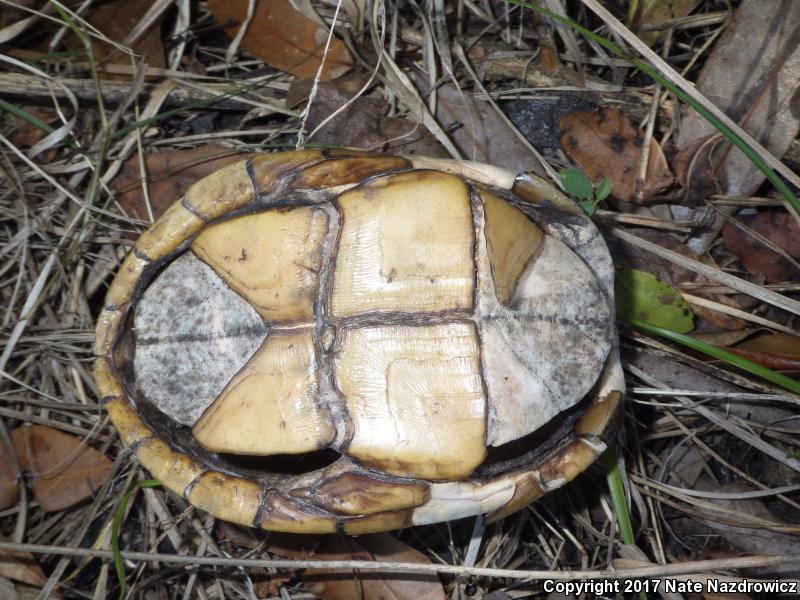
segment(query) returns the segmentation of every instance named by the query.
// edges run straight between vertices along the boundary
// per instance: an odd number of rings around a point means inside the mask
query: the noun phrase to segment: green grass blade
[[[687,347],[726,362],[742,370],[757,376],[796,394],[800,394],[800,381],[796,380],[713,345],[682,334],[677,333],[636,319],[630,319],[628,322],[635,327],[649,333],[657,335],[681,344]]]
[[[141,488],[151,488],[161,486],[160,482],[156,480],[142,480],[132,483],[122,496],[113,516],[111,532],[111,547],[115,571],[119,582],[120,588],[119,599],[123,600],[125,595],[126,587],[126,580],[123,559],[119,546],[119,534],[124,516],[130,499],[136,491]]]
[[[607,482],[616,512],[621,536],[625,544],[634,544],[634,536],[632,526],[625,496],[624,487],[621,474],[619,467],[619,461],[615,447],[611,446],[603,454],[600,459],[606,471]]]
[[[55,132],[54,128],[49,125],[34,115],[17,106],[2,99],[0,99],[0,110],[3,110],[13,115],[23,121],[49,134]]]
[[[610,446],[602,455],[600,460],[606,472],[606,478],[617,519],[620,532],[623,542],[627,545],[635,545],[633,530],[626,500],[623,481],[619,466],[619,461],[615,446]],[[646,600],[646,594],[641,590],[639,595],[641,600]]]

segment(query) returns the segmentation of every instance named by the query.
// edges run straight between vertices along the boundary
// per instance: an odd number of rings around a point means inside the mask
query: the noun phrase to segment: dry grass
[[[49,546],[38,558],[48,580],[41,598],[54,588],[65,598],[106,598],[118,593],[111,563],[86,559],[91,548],[107,559],[113,510],[131,482],[148,477],[124,450],[98,401],[92,374],[93,324],[110,280],[133,240],[147,225],[155,203],[142,184],[145,205],[134,219],[120,203],[113,184],[127,160],[138,162],[143,180],[148,177],[144,156],[157,151],[188,149],[215,142],[235,153],[294,146],[301,131],[307,144],[316,142],[305,113],[283,102],[293,79],[241,50],[228,51],[203,2],[155,2],[163,13],[169,60],[164,68],[146,67],[129,48],[68,11],[83,43],[116,45],[115,81],[100,81],[84,55],[31,61],[31,56],[61,49],[57,41],[71,32],[51,3],[38,3],[0,30],[3,48],[0,98],[49,122],[52,132],[45,136],[19,117],[0,112],[0,349],[0,439],[8,446],[9,431],[25,423],[45,424],[81,438],[116,461],[112,475],[90,500],[60,512],[44,513],[27,490],[17,505],[0,513],[0,532],[10,543]],[[399,531],[400,540],[428,555],[434,564],[465,568],[440,570],[450,598],[482,598],[491,591],[505,591],[495,599],[540,594],[542,576],[565,578],[649,565],[648,575],[699,574],[797,576],[800,544],[798,397],[635,332],[624,331],[623,352],[631,391],[621,440],[637,548],[622,548],[600,467],[501,523],[484,528],[471,520]],[[456,83],[463,94],[486,100],[499,115],[504,101],[560,90],[637,98],[648,140],[666,141],[680,124],[671,120],[675,100],[631,71],[624,60],[614,59],[567,30],[552,31],[521,8],[485,0],[459,0],[444,21],[444,2],[381,3],[365,0],[360,24],[345,10],[339,16],[335,31],[357,49],[370,84],[361,93],[387,99],[395,114],[423,123],[448,154],[460,158],[464,151],[435,117],[436,95],[423,93],[411,62],[421,65],[430,83]],[[281,598],[312,598],[302,587],[295,564],[239,561],[270,558],[268,537],[252,550],[236,544],[207,517],[159,488],[135,493],[121,532],[121,547],[137,553],[125,559],[130,598],[252,598],[278,572],[272,592]],[[796,333],[797,283],[762,285],[740,269],[719,243],[713,247],[716,265],[694,260],[636,237],[625,228],[644,227],[666,231],[683,241],[691,224],[663,212],[607,211],[598,214],[599,222],[613,222],[612,234],[708,278],[685,283],[688,296],[710,289],[718,296],[746,294],[745,311],[757,326]],[[663,23],[672,43],[656,47],[691,80],[731,14],[708,1],[700,15]],[[570,72],[578,60],[590,85],[528,64],[548,44],[560,53],[559,67]],[[553,176],[568,161],[559,151],[542,155],[531,147],[542,171]],[[296,2],[330,24],[336,2]],[[716,205],[760,206],[775,199],[717,197]],[[35,27],[52,25],[50,48],[37,42]],[[150,28],[154,14],[142,15],[140,29]],[[607,35],[610,29],[592,16],[591,25]],[[489,58],[481,63],[472,57],[479,46]]]

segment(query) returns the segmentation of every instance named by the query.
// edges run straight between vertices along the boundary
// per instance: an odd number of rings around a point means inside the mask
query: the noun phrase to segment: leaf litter
[[[92,3],[84,15],[75,3],[64,3],[72,23],[65,24],[50,2],[0,9],[0,36],[8,53],[28,67],[4,61],[0,74],[10,85],[27,76],[27,94],[0,91],[0,99],[22,110],[2,117],[0,264],[4,353],[0,432],[14,443],[20,470],[7,455],[0,462],[0,530],[5,542],[105,548],[111,507],[142,472],[121,454],[121,445],[99,409],[91,373],[93,321],[130,240],[198,178],[251,152],[292,149],[302,126],[307,143],[479,160],[555,178],[564,170],[581,169],[605,198],[593,217],[605,233],[621,229],[674,254],[653,255],[646,245],[608,237],[629,301],[620,301],[622,313],[644,316],[797,377],[797,316],[790,309],[799,295],[797,216],[785,209],[758,172],[670,94],[659,93],[630,63],[524,7],[498,2],[380,3],[370,0],[328,1],[257,2],[250,18],[247,0],[202,3],[113,1]],[[475,557],[480,566],[561,571],[600,568],[626,560],[667,566],[709,557],[719,566],[702,570],[714,577],[731,557],[793,554],[798,532],[785,526],[780,536],[755,536],[754,518],[790,526],[800,519],[797,492],[771,493],[800,482],[791,457],[798,457],[798,398],[728,365],[623,327],[622,347],[630,390],[623,447],[637,546],[622,546],[607,510],[602,473],[592,469],[562,490],[482,531]],[[715,1],[678,1],[636,3],[628,22],[656,51],[780,158],[797,139],[795,5],[744,0],[723,11]],[[509,598],[541,592],[537,582],[509,586],[502,578],[333,573],[286,569],[173,569],[124,563],[127,574],[140,573],[129,597],[398,597]],[[151,488],[133,499],[119,539],[123,549],[209,556],[291,556],[269,533],[233,538],[221,523],[215,528],[169,492]],[[460,565],[476,546],[470,519],[376,536],[313,538],[310,558],[350,558]],[[92,560],[74,574],[55,555],[18,555],[0,575],[0,590],[56,587],[62,597],[105,597],[114,593],[107,568]],[[593,10],[553,0],[546,5],[594,30],[605,30]],[[47,135],[38,122],[69,132],[26,160],[22,158]],[[756,499],[709,499],[671,489],[764,495]],[[747,293],[720,283],[728,274],[752,285]],[[697,276],[695,262],[705,265],[714,277]],[[757,568],[727,575],[770,574]],[[117,458],[123,466],[112,472],[108,460]]]

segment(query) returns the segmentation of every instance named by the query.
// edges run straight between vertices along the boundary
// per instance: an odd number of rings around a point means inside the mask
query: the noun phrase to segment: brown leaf
[[[48,512],[59,510],[73,505],[94,494],[111,472],[112,463],[107,457],[84,443],[80,439],[52,428],[40,425],[24,425],[12,431],[11,435],[21,468],[29,470],[33,478],[32,491],[42,510]]]
[[[381,572],[369,573],[334,571],[323,569],[308,569],[302,578],[310,591],[324,600],[371,600],[386,599],[442,600],[446,598],[442,585],[436,574],[389,573]],[[311,558],[319,560],[368,560],[421,563],[426,565],[431,562],[426,556],[399,541],[388,533],[367,534],[356,538],[337,535],[318,536],[310,540],[305,536],[279,536],[269,548],[272,553],[289,558]]]
[[[561,147],[587,174],[594,183],[598,183],[605,177],[609,177],[612,183],[612,196],[627,202],[636,202],[636,183],[641,160],[643,140],[641,131],[617,108],[602,108],[592,112],[574,112],[560,118]],[[672,185],[674,180],[660,146],[654,139],[651,143],[647,170],[642,197],[643,201],[649,200]]]
[[[7,449],[4,444],[0,441],[0,511],[15,505],[18,500],[20,490],[19,483],[17,478],[18,474]]]
[[[362,96],[350,101],[359,91],[363,85],[363,78],[352,73],[333,81],[319,83],[317,93],[309,112],[306,131],[312,132],[326,119],[347,103],[346,108],[325,124],[310,140],[315,143],[388,151],[393,150],[405,153],[437,157],[449,157],[448,153],[435,139],[426,127],[408,119],[385,116],[389,107],[384,99]],[[294,107],[307,100],[312,81],[296,80],[291,84],[287,97],[287,105]]]
[[[743,0],[706,61],[696,83],[696,88],[778,157],[783,155],[800,130],[800,113],[797,102],[800,85],[800,46],[797,42],[800,2],[781,0]],[[727,143],[720,143],[713,156],[724,193],[734,195],[749,195],[755,191],[766,178],[744,154]],[[692,109],[687,109],[677,139],[678,146],[683,149],[694,140],[718,133],[712,125]]]
[[[8,551],[0,549],[0,577],[28,584],[37,587],[43,587],[46,583],[47,579],[32,554],[28,552]],[[5,542],[11,541],[0,534],[0,541]]]
[[[209,144],[192,149],[154,153],[145,156],[145,169],[148,175],[148,193],[154,218],[158,218],[172,203],[179,199],[192,183],[231,163],[247,158],[248,154],[241,154],[221,145]],[[119,193],[118,201],[128,215],[141,220],[149,220],[141,183],[141,177],[138,156],[133,156],[125,162],[120,173],[112,182],[112,187]]]
[[[493,106],[487,102],[474,98],[471,94],[458,90],[454,85],[445,85],[438,88],[438,101],[435,115],[438,122],[449,134],[454,143],[465,159],[499,165],[516,172],[530,171],[544,175],[539,162],[530,150],[517,136]]]
[[[711,155],[719,141],[719,136],[711,135],[706,137],[694,140],[683,149],[675,154],[670,162],[681,189],[676,191],[675,195],[677,200],[684,204],[690,205],[698,203],[709,196],[721,193],[721,189],[714,173]]]
[[[113,42],[123,43],[155,0],[138,1],[132,0],[113,0],[98,5],[90,11],[86,18],[88,22]],[[165,55],[161,32],[161,20],[159,19],[137,40],[129,47],[149,66],[162,68],[166,66]],[[130,75],[117,75],[109,73],[103,66],[107,64],[117,64],[130,65],[130,56],[109,43],[92,38],[92,52],[100,77],[105,79],[130,81]],[[73,33],[64,38],[64,43],[70,50],[85,51],[84,45]]]
[[[723,230],[723,238],[728,249],[738,257],[747,271],[755,275],[765,275],[767,282],[778,282],[797,277],[800,273],[797,267],[733,223],[729,223]],[[800,259],[800,227],[794,217],[787,212],[770,210],[760,212],[755,215],[745,215],[737,218],[741,223],[763,236],[795,258]]]
[[[252,20],[241,42],[241,47],[262,59],[271,66],[301,78],[314,79],[324,57],[324,64],[321,74],[321,80],[335,79],[353,68],[353,60],[345,44],[333,37],[326,57],[324,51],[328,36],[328,31],[296,10],[285,0],[257,0]],[[249,0],[208,0],[208,6],[217,21],[223,26],[231,36],[235,36],[246,17]]]
[[[752,338],[738,344],[732,348],[728,348],[729,351],[771,369],[784,370],[800,370],[800,337],[790,335],[786,333],[777,332],[767,334]]]

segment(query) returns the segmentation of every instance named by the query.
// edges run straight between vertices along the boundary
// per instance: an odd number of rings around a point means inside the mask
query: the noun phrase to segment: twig
[[[763,568],[789,564],[800,564],[800,555],[738,557],[714,560],[703,560],[628,569],[607,569],[572,571],[500,569],[402,562],[379,561],[339,560],[331,561],[319,560],[247,559],[136,552],[122,552],[122,557],[126,560],[229,567],[301,569],[358,570],[362,572],[442,573],[488,577],[531,580],[550,579],[564,581],[591,579],[627,579],[651,577],[665,577],[724,569]],[[19,544],[0,542],[0,550],[4,551],[111,559],[112,551],[33,544]]]

